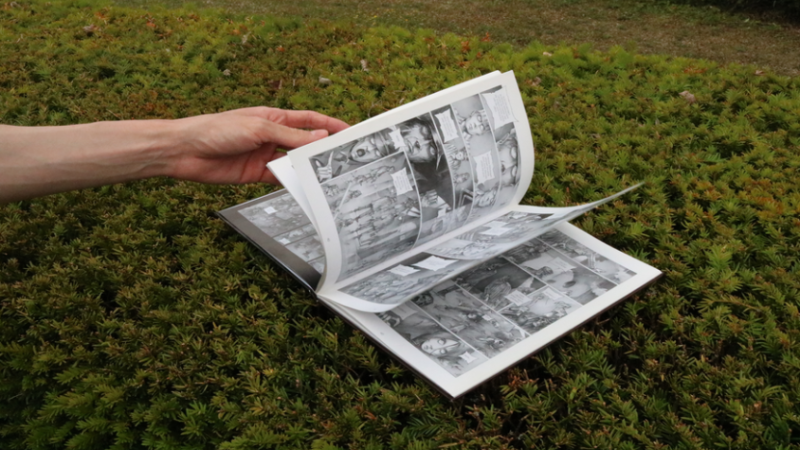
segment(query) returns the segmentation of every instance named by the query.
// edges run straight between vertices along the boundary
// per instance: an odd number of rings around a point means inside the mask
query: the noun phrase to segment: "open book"
[[[599,201],[575,207],[550,208],[520,205],[534,172],[534,148],[524,106],[513,73],[494,72],[397,108],[327,138],[298,149],[268,165],[286,189],[219,212],[228,223],[295,276],[325,304],[443,392],[455,398],[550,343],[657,278],[661,272],[606,245],[566,222],[636,187]]]

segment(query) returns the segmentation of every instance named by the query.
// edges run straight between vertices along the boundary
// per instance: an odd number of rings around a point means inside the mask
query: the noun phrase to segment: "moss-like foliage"
[[[546,48],[534,43],[522,51],[489,41],[426,32],[192,11],[142,11],[88,2],[17,2],[0,4],[0,123],[45,125],[121,119],[171,118],[254,105],[317,110],[354,122],[494,69],[516,71],[537,145],[536,171],[525,203],[557,206],[595,200],[641,180],[647,184],[639,190],[578,220],[578,226],[666,272],[658,283],[457,402],[450,403],[315,302],[315,298],[216,218],[212,212],[269,192],[269,186],[209,186],[159,179],[63,194],[0,207],[0,446],[4,449],[363,449],[514,448],[725,449],[788,448],[797,444],[800,421],[800,82],[743,67],[722,67],[703,61],[631,54],[619,48],[602,54],[585,47]]]

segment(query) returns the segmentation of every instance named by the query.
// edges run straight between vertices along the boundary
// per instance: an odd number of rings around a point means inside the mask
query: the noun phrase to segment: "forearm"
[[[292,111],[263,107],[253,107],[174,120],[154,120],[107,122],[58,127],[17,127],[0,125],[0,204],[70,190],[123,182],[155,176],[168,176],[184,180],[212,183],[246,183],[259,182],[278,183],[266,167],[267,163],[285,154],[277,150],[297,148],[347,128],[347,123],[312,111]]]
[[[167,174],[172,153],[177,144],[174,121],[159,120],[103,122],[57,127],[20,127],[0,125],[0,204],[75,189],[85,188],[128,181]]]

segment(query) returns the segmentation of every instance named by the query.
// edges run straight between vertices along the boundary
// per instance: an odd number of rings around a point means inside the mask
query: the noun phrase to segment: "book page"
[[[292,167],[290,158],[284,157],[271,161],[267,165],[270,170],[281,183],[287,192],[301,208],[311,222],[314,228],[314,241],[321,243],[319,227],[314,221],[314,217],[311,206],[306,197],[303,189],[302,182],[297,175],[297,173]],[[315,284],[311,287],[316,291],[318,289],[320,281],[325,272],[326,268],[332,265],[336,266],[340,263],[334,259],[327,258],[323,245],[322,250],[323,256],[320,258],[309,263],[320,276],[315,278]]]
[[[415,371],[452,396],[456,397],[572,330],[658,277],[659,271],[606,245],[569,224],[561,222],[556,227],[508,252],[485,261],[454,278],[441,282],[409,301],[382,313],[349,312],[348,319]]]
[[[487,260],[517,247],[529,240],[548,231],[559,223],[568,221],[637,187],[635,186],[601,200],[576,207],[552,208],[517,205],[510,211],[488,222],[478,225],[459,235],[424,246],[418,251],[412,253],[405,259],[380,270],[369,272],[364,276],[337,286],[335,290],[328,290],[319,294],[325,298],[355,309],[374,312],[385,311],[403,303],[419,293],[426,291],[441,282],[454,277]]]
[[[304,182],[304,188],[318,224],[331,225],[319,227],[329,262],[321,289],[363,273],[371,268],[519,202],[524,194],[533,171],[533,146],[520,95],[512,74],[489,76],[446,91],[447,95],[432,96],[374,118],[360,126],[289,153],[293,165]]]
[[[325,292],[321,294],[326,298],[356,309],[375,312],[388,310],[433,287],[442,281],[453,277],[486,259],[493,257],[544,231],[557,223],[559,217],[563,219],[574,207],[562,212],[560,208],[536,208],[536,212],[513,211],[495,220],[422,251],[416,253],[396,264],[341,287],[334,292]]]
[[[307,199],[303,190],[302,182],[291,164],[291,160],[286,157],[282,157],[268,163],[267,167],[293,198],[296,203],[300,206],[319,234],[319,228],[315,221],[311,206]]]
[[[223,219],[274,260],[285,268],[310,289],[315,289],[325,269],[324,250],[317,231],[302,207],[286,190],[280,190],[254,200],[229,208],[218,213]]]

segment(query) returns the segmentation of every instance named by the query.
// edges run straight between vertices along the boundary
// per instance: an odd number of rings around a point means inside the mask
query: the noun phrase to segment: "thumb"
[[[269,121],[265,121],[266,125],[261,128],[262,142],[267,143],[268,142],[276,144],[281,147],[287,149],[292,149],[300,147],[328,136],[327,130],[317,130],[309,131],[285,126]]]

